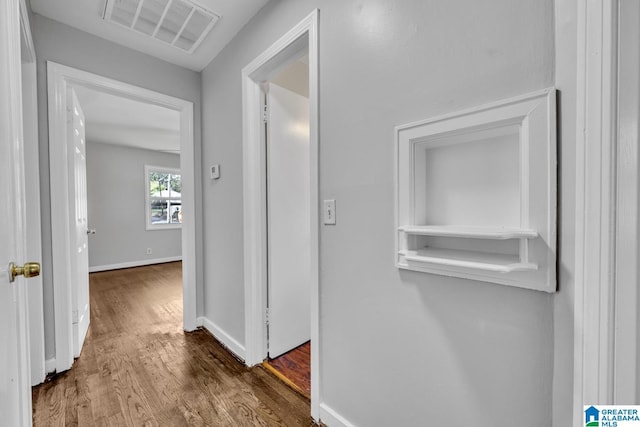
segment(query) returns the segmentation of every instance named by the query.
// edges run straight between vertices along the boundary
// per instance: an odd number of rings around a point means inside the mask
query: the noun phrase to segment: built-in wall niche
[[[556,144],[555,89],[542,91],[451,114],[396,127],[396,264],[398,268],[471,279],[549,292],[556,291]]]

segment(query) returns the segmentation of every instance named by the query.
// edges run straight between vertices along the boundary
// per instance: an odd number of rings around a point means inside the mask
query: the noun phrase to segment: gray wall
[[[221,163],[224,174],[220,181],[204,181],[205,237],[205,316],[238,341],[244,343],[242,236],[242,162],[241,69],[317,6],[320,10],[320,198],[337,200],[337,226],[321,228],[320,327],[323,402],[356,425],[436,425],[535,426],[552,424],[552,408],[558,420],[571,413],[571,398],[565,394],[567,375],[554,376],[554,362],[572,356],[566,343],[554,357],[554,328],[563,329],[563,338],[570,339],[566,315],[554,323],[554,315],[571,290],[561,283],[558,295],[395,269],[393,262],[394,230],[393,127],[402,124],[553,86],[555,68],[553,0],[438,1],[434,0],[332,0],[318,1],[284,0],[270,2],[203,72],[203,164]],[[561,258],[561,280],[566,279],[571,255],[565,264]],[[561,240],[573,234],[563,226]],[[562,215],[565,224],[573,204]],[[572,188],[565,179],[563,195]],[[561,390],[554,395],[553,382]],[[562,175],[571,175],[572,165]]]
[[[87,151],[88,226],[97,230],[97,234],[89,236],[89,267],[95,267],[134,262],[144,263],[145,261],[181,256],[181,229],[155,230],[146,230],[145,182],[144,165],[180,168],[180,155],[88,141]],[[147,247],[152,249],[152,255],[145,254]]]
[[[35,14],[32,23],[32,28],[38,60],[38,81],[40,158],[41,172],[40,176],[43,244],[42,268],[44,293],[45,335],[46,358],[54,357],[55,351],[53,301],[51,227],[57,225],[51,224],[50,209],[48,123],[47,105],[46,62],[52,61],[187,100],[194,103],[195,117],[195,158],[200,159],[201,141],[200,107],[201,87],[201,74],[174,65],[94,36]],[[202,209],[200,197],[196,197],[196,235],[201,237],[202,223]],[[196,180],[196,194],[201,194],[201,163],[197,160],[194,165]],[[202,240],[197,241],[197,265],[202,265]],[[196,271],[197,283],[202,283],[202,271]],[[202,289],[197,289],[198,301],[202,301]],[[204,309],[200,303],[198,314]]]

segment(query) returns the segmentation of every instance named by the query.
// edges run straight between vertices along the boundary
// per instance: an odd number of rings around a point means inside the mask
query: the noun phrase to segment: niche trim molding
[[[556,195],[557,181],[555,88],[535,92],[458,112],[395,127],[396,204],[395,227],[395,265],[401,269],[464,278],[547,292],[556,292]]]

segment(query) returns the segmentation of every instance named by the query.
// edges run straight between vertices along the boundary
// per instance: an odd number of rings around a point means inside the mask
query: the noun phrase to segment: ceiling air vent
[[[113,22],[149,36],[192,54],[218,20],[220,16],[190,1],[184,0],[107,0],[103,19]]]

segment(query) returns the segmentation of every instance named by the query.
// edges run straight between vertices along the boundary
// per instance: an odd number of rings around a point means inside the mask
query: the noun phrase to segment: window
[[[146,198],[146,229],[151,230],[157,229],[180,228],[182,221],[182,210],[181,197],[182,187],[180,171],[176,169],[172,169],[146,165],[145,170]]]

